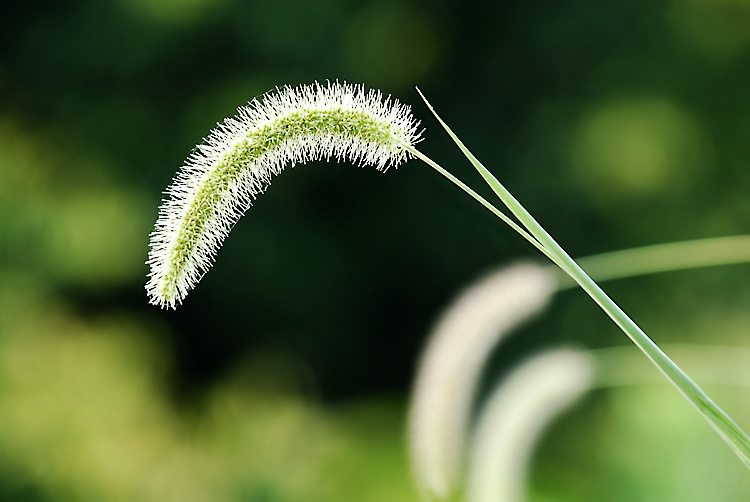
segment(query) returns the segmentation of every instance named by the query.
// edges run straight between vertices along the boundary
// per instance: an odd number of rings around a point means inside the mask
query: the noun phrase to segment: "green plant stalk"
[[[448,171],[434,161],[418,150],[414,148],[407,148],[410,153],[427,164],[463,190],[517,232],[554,263],[557,264],[555,257],[538,241],[525,230],[501,211]]]
[[[645,246],[637,248],[608,252],[581,258],[577,260],[590,276],[602,281],[665,272],[712,266],[745,263],[750,262],[750,234],[724,237],[710,238]],[[577,285],[567,276],[562,275],[558,289],[564,289]]]
[[[707,394],[658,347],[651,339],[586,273],[492,174],[478,161],[434,110],[427,100],[422,96],[429,108],[443,127],[484,179],[510,211],[542,246],[547,250],[546,254],[584,290],[650,360],[699,412],[740,458],[746,466],[750,469],[750,437],[717,405],[709,398]]]

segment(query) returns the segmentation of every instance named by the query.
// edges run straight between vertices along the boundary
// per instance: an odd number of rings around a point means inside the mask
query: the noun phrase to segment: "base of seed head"
[[[398,166],[410,157],[410,151],[419,140],[418,122],[412,116],[409,107],[374,90],[366,91],[363,86],[329,81],[326,85],[317,84],[278,88],[240,108],[236,115],[219,124],[190,155],[175,177],[159,209],[159,216],[150,237],[150,250],[147,263],[151,268],[146,288],[151,304],[176,308],[211,266],[218,250],[234,225],[256,198],[286,166],[317,160],[346,160],[356,165],[373,166],[380,170]]]

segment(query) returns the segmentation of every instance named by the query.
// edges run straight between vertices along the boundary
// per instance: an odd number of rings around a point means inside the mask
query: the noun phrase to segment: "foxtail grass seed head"
[[[468,287],[445,309],[430,335],[420,361],[411,398],[409,417],[409,438],[412,467],[416,482],[425,495],[445,499],[456,488],[463,464],[467,429],[470,422],[472,407],[484,365],[493,348],[518,327],[541,311],[553,295],[556,287],[555,275],[551,268],[531,263],[520,263],[494,271]]]
[[[294,87],[286,86],[240,107],[236,115],[219,124],[190,155],[167,190],[153,231],[150,236],[150,250],[147,263],[151,268],[146,288],[151,304],[175,308],[212,265],[217,251],[234,225],[256,198],[286,166],[320,160],[347,160],[360,166],[371,166],[384,171],[405,162],[411,155],[409,151],[419,140],[418,122],[412,116],[409,107],[374,90],[366,91],[363,86],[331,82]]]
[[[497,384],[480,410],[471,436],[466,485],[466,500],[473,502],[523,502],[528,468],[534,448],[547,428],[563,413],[574,405],[593,386],[595,375],[595,363],[593,357],[583,351],[561,348],[533,356],[522,364]]]

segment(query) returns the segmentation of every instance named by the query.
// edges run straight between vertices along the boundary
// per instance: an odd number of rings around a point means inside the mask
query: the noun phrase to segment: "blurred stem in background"
[[[750,235],[739,235],[653,245],[599,254],[581,258],[578,261],[582,268],[599,281],[618,279],[656,273],[712,266],[735,264],[750,262]],[[567,274],[560,273],[559,290],[577,285]]]

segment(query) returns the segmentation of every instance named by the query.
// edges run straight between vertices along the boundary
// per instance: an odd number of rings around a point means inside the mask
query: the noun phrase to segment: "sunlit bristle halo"
[[[286,166],[317,160],[347,160],[360,166],[373,166],[380,170],[398,166],[412,156],[410,151],[419,140],[418,122],[413,118],[409,107],[374,90],[366,91],[363,86],[329,81],[326,85],[317,84],[278,88],[238,109],[238,114],[219,124],[190,155],[165,193],[165,199],[159,209],[159,216],[150,238],[149,264],[151,269],[146,287],[151,303],[173,308],[181,302],[212,264],[217,251],[233,226],[255,199]]]

